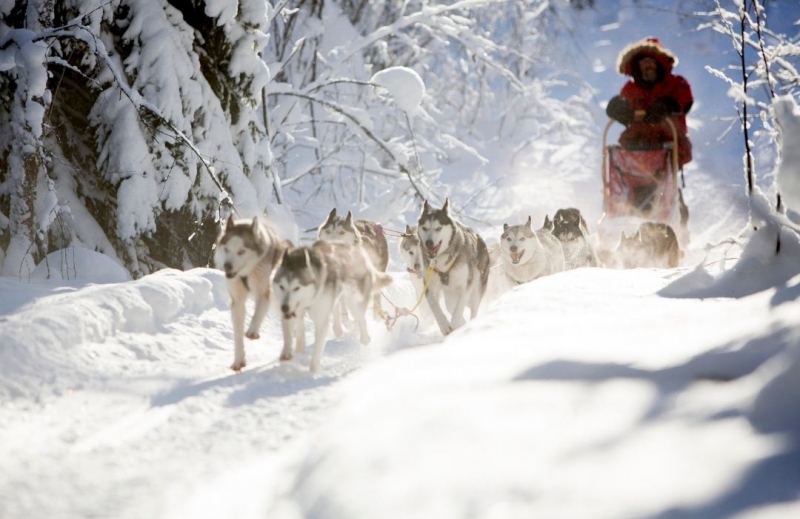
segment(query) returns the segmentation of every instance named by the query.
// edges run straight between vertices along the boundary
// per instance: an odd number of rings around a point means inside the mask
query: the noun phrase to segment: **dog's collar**
[[[436,267],[435,259],[431,264],[429,268],[433,269],[433,270],[441,275],[442,274],[448,274],[450,271],[454,266],[457,260],[458,259],[454,257],[447,268],[443,269],[440,269]]]

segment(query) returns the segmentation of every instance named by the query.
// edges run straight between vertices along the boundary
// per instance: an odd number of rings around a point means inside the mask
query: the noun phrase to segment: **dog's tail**
[[[388,274],[384,272],[379,271],[376,269],[373,274],[373,280],[374,278],[373,287],[373,291],[377,292],[388,286],[393,282],[393,278]]]

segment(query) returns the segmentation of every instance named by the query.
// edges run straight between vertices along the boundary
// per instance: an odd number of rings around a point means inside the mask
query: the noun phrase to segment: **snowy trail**
[[[0,353],[0,392],[14,396],[0,403],[0,517],[105,517],[128,518],[180,516],[183,505],[195,501],[190,496],[218,474],[233,471],[282,448],[324,420],[325,412],[338,398],[337,386],[344,376],[379,354],[390,338],[379,322],[370,323],[373,342],[367,349],[350,339],[328,341],[321,373],[309,375],[307,353],[290,363],[277,363],[281,343],[279,322],[271,317],[264,322],[261,339],[248,344],[248,368],[238,375],[228,370],[233,355],[227,297],[221,272],[199,269],[189,274],[163,272],[136,282],[115,285],[76,287],[56,293],[32,284],[34,300],[14,302],[13,312],[0,320],[0,333],[5,343]]]
[[[248,368],[240,374],[231,373],[232,339],[224,277],[216,270],[162,271],[139,280],[115,284],[54,287],[45,283],[17,284],[1,279],[3,290],[19,290],[0,316],[0,512],[2,519],[74,518],[171,519],[332,517],[338,519],[433,517],[440,519],[499,516],[512,517],[653,517],[677,507],[689,518],[715,517],[709,511],[769,506],[797,508],[800,415],[795,412],[800,378],[800,278],[796,275],[800,241],[786,237],[783,256],[770,263],[769,229],[753,237],[737,263],[715,279],[701,267],[632,270],[580,269],[535,280],[486,303],[479,317],[443,340],[427,318],[417,334],[409,317],[389,332],[378,321],[369,322],[373,343],[364,348],[351,338],[327,341],[321,372],[310,375],[308,352],[289,363],[276,363],[281,345],[279,324],[273,315],[263,323],[260,340],[247,344]],[[389,298],[402,307],[417,301],[406,273],[396,273]],[[740,485],[755,489],[742,505]],[[733,519],[768,518],[728,514]]]

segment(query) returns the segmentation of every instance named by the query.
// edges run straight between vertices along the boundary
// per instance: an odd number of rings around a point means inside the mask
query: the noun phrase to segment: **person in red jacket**
[[[664,118],[670,117],[677,131],[678,137],[679,163],[680,167],[692,160],[692,146],[688,138],[685,115],[691,109],[693,102],[691,87],[683,77],[672,73],[673,68],[678,62],[677,57],[662,45],[657,38],[650,37],[627,46],[620,54],[617,63],[619,74],[632,77],[623,87],[619,95],[611,99],[606,108],[607,115],[626,126],[619,139],[619,144],[628,149],[653,149],[673,140],[672,133]]]

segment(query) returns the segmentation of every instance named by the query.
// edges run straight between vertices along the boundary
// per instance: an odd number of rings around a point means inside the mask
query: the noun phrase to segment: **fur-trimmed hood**
[[[649,37],[633,43],[624,48],[619,54],[617,62],[617,70],[621,75],[634,77],[636,71],[633,66],[637,58],[644,56],[652,56],[663,68],[665,73],[670,74],[673,67],[678,64],[678,57],[668,49],[662,46],[659,40],[654,37]]]

